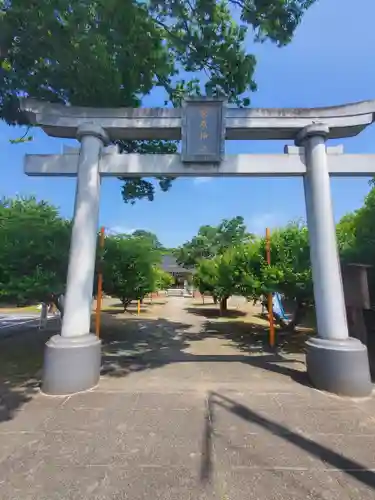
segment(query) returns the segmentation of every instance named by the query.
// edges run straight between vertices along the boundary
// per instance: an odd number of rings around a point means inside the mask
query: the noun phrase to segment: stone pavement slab
[[[245,469],[240,470],[236,469],[224,473],[225,488],[228,493],[225,498],[232,500],[241,500],[245,499],[252,500],[299,500],[303,499],[310,500],[372,500],[374,496],[373,490],[363,484],[363,477],[358,480],[352,478],[349,482],[345,475],[339,474],[324,474],[314,471],[287,470],[250,471]]]
[[[2,434],[6,432],[20,432],[18,433],[36,431],[53,416],[55,409],[61,406],[66,398],[48,398],[41,395],[39,393],[32,393],[22,400],[23,405],[20,406],[20,401],[18,396],[14,394],[8,394],[4,396],[0,394],[0,431]],[[15,396],[16,402],[13,402],[13,396]],[[13,405],[17,406],[13,410]],[[8,407],[12,408],[10,412]]]
[[[311,430],[309,420],[300,419],[298,429],[288,424],[282,394],[251,394],[232,390],[223,395],[197,392],[175,393],[167,389],[164,393],[106,393],[99,390],[62,399],[37,396],[27,412],[48,416],[39,419],[39,425],[28,430],[3,431],[0,423],[1,450],[9,450],[0,457],[0,499],[14,499],[135,499],[234,499],[240,498],[293,500],[298,498],[335,499],[374,498],[375,478],[374,456],[375,426],[356,402],[339,400],[310,389],[309,395],[298,400],[302,406],[308,400],[311,407],[315,392],[318,403],[326,399],[328,412],[319,414],[318,427]],[[344,426],[350,421],[353,411],[355,415],[349,432],[332,432],[331,424],[323,426],[333,418]],[[363,416],[363,425],[356,412]],[[101,397],[104,405],[99,407]]]

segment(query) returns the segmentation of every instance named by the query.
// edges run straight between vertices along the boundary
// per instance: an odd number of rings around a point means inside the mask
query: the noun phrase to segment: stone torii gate
[[[68,394],[88,389],[96,385],[100,377],[101,345],[96,336],[90,333],[90,322],[99,210],[100,178],[107,176],[280,176],[303,176],[314,288],[318,335],[306,343],[307,374],[317,388],[348,396],[367,396],[372,390],[366,346],[356,339],[349,337],[330,192],[330,176],[375,176],[375,155],[344,155],[342,147],[326,147],[326,140],[355,136],[375,120],[375,100],[327,108],[297,109],[241,109],[226,107],[224,100],[209,98],[186,100],[182,108],[101,109],[67,106],[24,100],[21,106],[31,124],[39,125],[49,136],[78,139],[81,144],[79,151],[69,148],[60,155],[26,155],[25,174],[36,176],[77,176],[77,182],[64,315],[61,334],[53,336],[46,345],[42,391],[49,394]],[[116,147],[107,145],[118,139],[182,139],[182,154],[159,155],[119,154]],[[262,155],[224,155],[225,140],[293,140],[296,146],[285,146],[284,154]]]

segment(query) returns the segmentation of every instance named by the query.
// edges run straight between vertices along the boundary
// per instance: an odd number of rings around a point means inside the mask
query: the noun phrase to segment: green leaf
[[[12,67],[11,63],[6,59],[4,59],[1,63],[1,67],[4,71],[8,72],[11,71]]]

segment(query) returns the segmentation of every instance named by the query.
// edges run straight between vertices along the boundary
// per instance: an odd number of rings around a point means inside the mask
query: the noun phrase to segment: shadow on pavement
[[[310,385],[305,373],[295,369],[287,365],[302,361],[286,358],[283,354],[268,348],[263,335],[259,333],[259,329],[253,330],[252,325],[246,324],[247,330],[246,335],[237,333],[237,323],[230,323],[231,329],[221,331],[220,323],[211,323],[198,333],[189,331],[192,325],[185,323],[174,322],[164,319],[127,318],[126,320],[111,318],[107,318],[107,323],[102,335],[103,346],[102,369],[102,375],[117,377],[126,376],[133,372],[154,369],[171,363],[202,362],[238,362],[261,369],[286,376],[303,385]],[[194,342],[198,342],[208,337],[223,337],[237,345],[240,354],[224,354],[196,355],[185,351]],[[254,355],[248,355],[254,350]]]
[[[233,414],[250,423],[254,423],[272,434],[280,437],[332,467],[340,470],[371,488],[375,489],[375,473],[365,467],[361,464],[334,451],[274,421],[258,413],[228,397],[215,392],[209,392],[207,398],[207,405],[205,419],[202,450],[201,471],[201,478],[202,482],[210,481],[213,473],[213,441],[215,436],[220,437],[226,437],[216,433],[215,428],[215,414],[217,409],[221,408]]]
[[[34,327],[25,327],[16,334],[5,338],[0,339],[0,423],[12,419],[17,411],[25,404],[32,400],[35,395],[39,393],[40,379],[45,342],[57,331],[58,326],[57,322],[51,321],[45,330],[40,330]]]
[[[214,321],[207,321],[203,326],[200,336],[202,338],[214,337],[225,338],[235,343],[239,350],[246,353],[257,350],[260,351],[269,351],[269,329],[267,325],[250,323],[251,322],[235,321],[222,322]],[[312,334],[309,332],[303,332],[299,331],[286,333],[276,329],[276,349],[284,353],[293,354],[305,353],[305,342]]]
[[[208,318],[217,318],[221,317],[220,311],[218,306],[209,308],[196,306],[197,307],[189,307],[184,310],[189,313],[194,315],[201,316]],[[232,309],[228,309],[223,316],[226,318],[232,318],[243,317],[247,315],[247,313],[240,310]]]
[[[125,318],[120,315],[106,313],[102,315],[102,374],[114,377],[122,377],[137,371],[149,370],[172,363],[201,362],[238,362],[287,376],[300,383],[308,385],[305,373],[294,369],[291,365],[298,360],[286,359],[281,352],[269,350],[267,344],[267,332],[265,328],[238,321],[223,322],[207,321],[196,331],[193,324],[186,322],[178,322],[160,318],[154,319],[129,315]],[[10,420],[19,407],[28,402],[39,390],[40,378],[45,342],[59,329],[52,324],[46,329],[41,331],[34,328],[0,341],[0,421]],[[223,338],[239,349],[239,354],[219,355],[197,355],[186,352],[191,345],[209,337]],[[289,343],[289,350],[283,347],[284,352],[301,352],[297,347]]]
[[[10,380],[0,381],[0,424],[13,419],[17,411],[25,404],[32,400],[35,395],[39,392],[40,380],[31,378],[25,381],[16,383]]]
[[[120,302],[112,304],[110,307],[103,307],[101,312],[105,314],[115,315],[122,314],[137,315],[138,310],[138,306],[136,301],[134,301],[128,305],[124,312],[124,305]],[[161,298],[156,298],[151,301],[148,299],[140,304],[141,313],[153,312],[153,310],[159,306],[162,306],[166,304],[166,300]]]
[[[162,318],[156,319],[137,317],[120,318],[103,316],[103,332],[101,337],[103,345],[102,354],[102,374],[117,377],[125,376],[132,372],[155,368],[172,362],[180,357],[183,349],[189,347],[189,342],[184,339],[184,332],[192,326],[186,323],[173,322]]]

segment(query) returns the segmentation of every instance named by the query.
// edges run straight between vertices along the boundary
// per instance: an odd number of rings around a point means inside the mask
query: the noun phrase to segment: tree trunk
[[[227,310],[227,305],[228,297],[224,297],[220,299],[220,314],[222,314],[226,312]]]
[[[128,306],[131,302],[132,301],[127,299],[123,299],[121,300],[123,305],[124,311],[125,313],[126,311]]]
[[[287,330],[294,331],[297,326],[301,323],[306,314],[307,310],[305,303],[302,301],[297,301],[297,305],[293,318],[287,326]]]
[[[216,306],[218,302],[218,300],[217,296],[213,295],[212,298],[213,296],[213,301]]]

